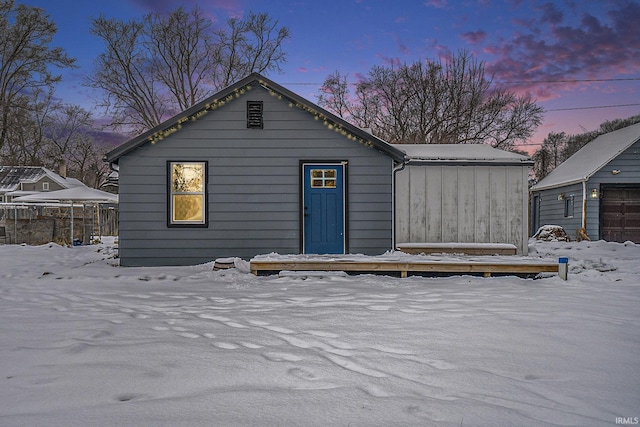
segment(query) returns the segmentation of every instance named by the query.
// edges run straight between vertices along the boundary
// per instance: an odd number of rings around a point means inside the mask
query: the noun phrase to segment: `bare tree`
[[[106,180],[110,172],[108,165],[103,160],[105,152],[114,147],[108,147],[105,142],[97,140],[91,133],[89,129],[82,132],[83,136],[76,144],[68,159],[69,173],[72,176],[80,180],[87,185],[98,189]]]
[[[566,159],[563,154],[566,149],[568,140],[567,135],[563,132],[557,133],[551,132],[544,140],[540,149],[536,151],[532,157],[535,163],[534,168],[534,172],[537,179],[539,180],[545,177],[561,163]]]
[[[227,86],[253,72],[265,73],[269,71],[280,70],[280,64],[286,61],[286,55],[282,48],[284,41],[290,37],[289,30],[285,27],[278,28],[278,21],[274,20],[266,13],[257,14],[250,12],[246,18],[242,19],[233,18],[227,21],[227,28],[222,28],[215,32],[214,41],[208,50],[215,61],[215,65],[210,76],[216,90]]]
[[[10,117],[6,143],[0,151],[0,163],[16,165],[44,166],[57,171],[63,166],[69,176],[79,179],[87,185],[98,186],[109,173],[102,159],[107,148],[106,143],[95,138],[94,125],[90,112],[76,105],[63,104],[55,102],[52,89],[38,88],[28,95],[21,98],[26,104],[23,108],[15,110]]]
[[[48,141],[45,135],[45,130],[48,125],[53,96],[53,88],[36,88],[29,93],[24,94],[19,99],[22,104],[19,108],[14,108],[8,120],[5,135],[5,143],[0,152],[0,161],[9,165],[42,165],[48,145]]]
[[[153,36],[149,38],[147,45],[152,63],[153,79],[158,81],[168,90],[180,109],[185,110],[206,96],[208,89],[206,79],[209,71],[214,64],[212,57],[207,50],[211,43],[211,22],[202,16],[200,11],[196,6],[190,14],[180,7],[167,17],[157,14],[147,15],[144,21]]]
[[[0,0],[0,68],[0,151],[6,143],[12,122],[16,114],[23,114],[18,111],[29,108],[28,93],[39,88],[52,88],[62,77],[52,74],[52,69],[56,67],[61,68],[72,67],[75,60],[67,56],[61,48],[50,47],[53,36],[57,31],[55,24],[48,17],[42,9],[27,6],[20,4],[16,5],[14,0]]]
[[[493,86],[492,80],[485,75],[483,62],[476,61],[471,55],[463,51],[442,61],[428,61],[394,67],[374,66],[364,79],[355,85],[355,92],[352,97],[346,77],[337,72],[326,79],[319,96],[319,104],[359,126],[369,128],[380,137],[394,143],[489,143],[496,148],[511,148],[516,142],[529,138],[541,121],[543,111],[529,97],[519,97],[503,88]]]
[[[88,78],[87,85],[102,91],[104,95],[104,105],[110,109],[114,117],[113,126],[139,132],[156,126],[170,115],[186,109],[234,81],[251,73],[278,70],[286,58],[281,46],[289,36],[289,32],[266,14],[250,14],[244,19],[230,19],[227,23],[227,28],[216,29],[197,7],[188,12],[181,7],[167,15],[150,14],[137,21],[124,22],[103,17],[93,20],[92,32],[105,42],[105,50],[98,58],[95,72]]]
[[[93,33],[102,39],[105,43],[105,51],[99,55],[95,72],[88,79],[88,84],[93,87],[101,89],[104,94],[104,101],[103,106],[107,107],[112,114],[113,124],[117,127],[133,128],[138,131],[152,127],[160,123],[168,108],[168,102],[160,95],[159,84],[152,77],[152,67],[148,52],[144,44],[144,27],[142,23],[133,21],[125,22],[101,17],[93,21]]]
[[[93,121],[90,112],[76,105],[62,104],[56,104],[52,108],[47,121],[46,131],[47,135],[48,145],[45,162],[49,165],[64,165],[65,170],[77,147],[87,138],[87,131],[91,128]]]

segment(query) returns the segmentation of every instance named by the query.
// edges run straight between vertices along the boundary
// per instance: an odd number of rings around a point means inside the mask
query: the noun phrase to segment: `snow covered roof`
[[[6,193],[18,190],[21,183],[36,183],[46,176],[51,180],[59,185],[63,188],[68,188],[80,186],[85,186],[82,182],[74,178],[64,178],[48,169],[40,166],[0,166],[0,193]]]
[[[394,147],[405,152],[410,163],[452,162],[459,163],[463,162],[476,163],[524,164],[533,164],[529,157],[524,155],[494,148],[486,144],[393,144]]]
[[[562,163],[548,175],[538,183],[531,188],[531,190],[542,190],[587,181],[590,177],[601,169],[607,164],[640,139],[640,123],[601,135],[590,142],[572,156]]]
[[[46,192],[41,192],[16,198],[14,200],[18,202],[61,201],[77,201],[118,203],[118,195],[95,189],[83,185],[61,190]]]

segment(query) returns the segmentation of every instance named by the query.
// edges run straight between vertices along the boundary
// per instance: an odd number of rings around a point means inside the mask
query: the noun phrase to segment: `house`
[[[570,235],[574,233],[580,228],[584,228],[591,239],[622,242],[629,241],[640,243],[640,123],[638,123],[597,137],[561,164],[547,176],[531,188],[532,212],[532,234],[542,225],[551,224],[562,226]]]
[[[485,144],[436,144],[406,145],[396,146],[407,154],[406,167],[396,174],[396,240],[399,244],[408,243],[508,243],[515,246],[518,254],[524,255],[528,254],[528,174],[534,163],[526,156],[497,149]]]
[[[182,113],[107,153],[105,160],[118,172],[120,201],[119,246],[121,266],[197,264],[223,257],[251,258],[259,254],[337,254],[354,253],[378,255],[395,247],[396,177],[413,167],[403,147],[394,146],[349,123],[259,74],[252,74]],[[471,238],[464,232],[456,234],[446,232],[440,239]],[[482,236],[489,239],[510,238],[509,234],[490,233]],[[443,197],[434,203],[449,203],[451,199]],[[465,197],[470,193],[460,192],[458,197]]]
[[[60,190],[85,185],[78,180],[73,178],[66,178],[59,175],[44,167],[36,166],[0,166],[0,203],[9,203],[15,198],[40,192],[44,192]]]

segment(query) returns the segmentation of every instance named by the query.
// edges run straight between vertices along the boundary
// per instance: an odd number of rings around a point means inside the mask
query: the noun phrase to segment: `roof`
[[[399,162],[404,161],[404,153],[386,142],[374,136],[368,132],[351,124],[317,105],[257,73],[252,74],[226,88],[179,114],[169,119],[157,126],[117,147],[105,155],[104,160],[110,163],[117,163],[120,157],[129,153],[144,144],[153,142],[169,134],[177,131],[190,120],[196,120],[203,115],[228,101],[230,102],[247,88],[253,85],[258,85],[290,101],[293,105],[310,112],[331,124],[337,130],[344,131],[364,144],[369,145]]]
[[[72,178],[66,179],[44,167],[38,166],[0,166],[0,192],[4,193],[13,191],[19,188],[20,183],[35,183],[46,176],[53,181],[57,183],[64,188],[67,188],[79,185],[84,185],[79,181]]]
[[[19,202],[26,202],[69,201],[95,202],[118,203],[118,195],[110,193],[84,186],[75,186],[75,187],[49,192],[41,192],[16,198],[14,201]]]
[[[408,159],[408,164],[435,163],[453,163],[457,164],[464,163],[471,163],[476,164],[480,163],[503,164],[532,165],[533,163],[529,157],[513,152],[506,151],[494,148],[486,144],[393,144],[393,146],[405,152]]]
[[[598,136],[562,163],[548,175],[530,189],[535,191],[558,187],[586,181],[597,172],[640,139],[640,123],[638,123],[621,129]]]

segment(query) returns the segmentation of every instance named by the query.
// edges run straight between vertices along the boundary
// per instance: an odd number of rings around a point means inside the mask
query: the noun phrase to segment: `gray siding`
[[[591,190],[596,188],[601,195],[603,185],[623,185],[640,184],[640,141],[634,144],[594,174],[588,181],[586,187],[586,232],[592,240],[600,240],[600,208],[599,199],[591,199]],[[583,192],[582,183],[539,191],[532,194],[540,194],[540,225],[550,224],[562,226],[573,239],[578,228],[582,226]],[[574,216],[569,218],[564,218],[564,201],[558,200],[558,195],[564,193],[566,198],[569,194],[575,194]],[[619,174],[612,174],[612,170],[621,170]]]
[[[489,166],[483,165],[465,166],[410,165],[396,175],[396,242],[401,243],[446,243],[453,242],[476,243],[510,243],[517,247],[520,254],[527,254],[527,233],[528,197],[527,187],[528,166]]]
[[[271,95],[261,87],[255,87],[243,95],[195,121],[184,123],[183,128],[155,144],[146,144],[120,158],[120,256],[122,265],[174,265],[203,263],[222,257],[239,257],[247,259],[259,254],[274,252],[285,254],[300,253],[300,160],[347,160],[348,206],[348,248],[351,253],[378,254],[390,249],[392,236],[391,158],[379,152],[328,128],[311,114]],[[167,161],[190,161],[208,161],[208,228],[167,228]],[[246,100],[264,101],[264,129],[246,129]]]
[[[590,237],[595,240],[601,239],[600,232],[600,217],[599,200],[591,200],[590,195],[591,189],[597,189],[601,196],[603,186],[628,185],[640,185],[640,141],[638,141],[594,174],[589,180],[587,186],[587,195],[588,199],[587,208],[587,231]],[[620,170],[619,174],[613,174],[612,170]]]
[[[540,196],[539,225],[557,225],[563,227],[568,234],[574,238],[576,229],[581,227],[582,215],[582,184],[580,183],[568,186],[534,192]],[[567,217],[564,216],[565,200],[573,195],[574,201],[574,205],[573,214]],[[559,199],[560,194],[564,194],[564,200]]]

